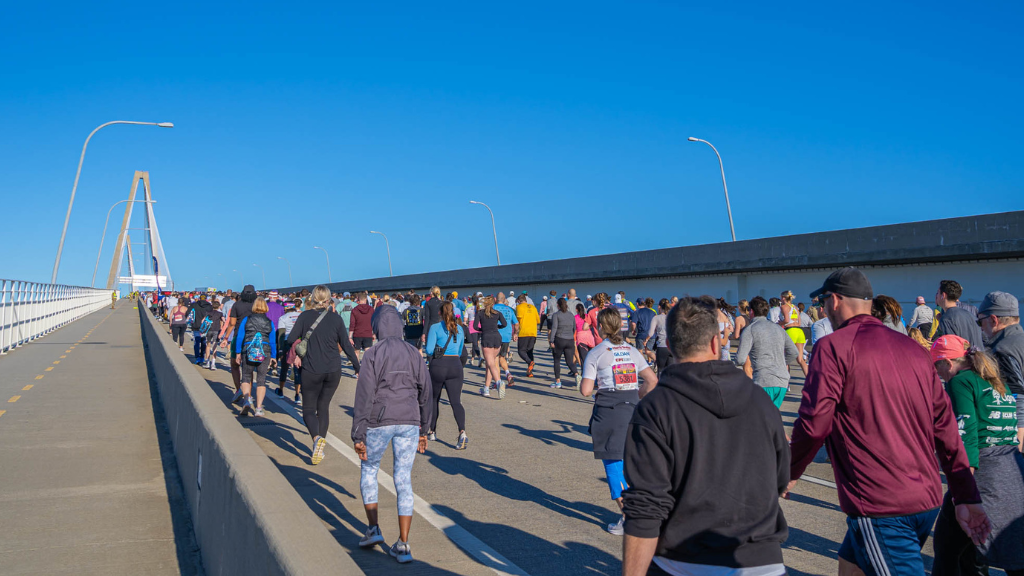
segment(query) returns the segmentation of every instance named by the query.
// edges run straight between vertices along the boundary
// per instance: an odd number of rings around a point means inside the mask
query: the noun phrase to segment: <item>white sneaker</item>
[[[179,346],[179,351],[183,352],[184,351],[183,347]]]
[[[613,524],[609,524],[607,527],[607,531],[613,535],[622,536],[624,533],[624,516],[621,516],[617,522]]]
[[[365,548],[386,542],[380,530],[379,526],[370,526],[367,530],[363,538],[359,542],[359,546]]]
[[[408,543],[402,542],[399,539],[389,550],[390,555],[396,558],[399,563],[407,563],[412,561],[411,548]]]
[[[323,460],[325,453],[326,440],[321,437],[317,437],[314,442],[313,454],[311,458],[311,462],[313,465],[317,465]]]
[[[489,387],[486,387],[482,386],[481,389],[481,395],[486,397],[490,397],[491,396]]]

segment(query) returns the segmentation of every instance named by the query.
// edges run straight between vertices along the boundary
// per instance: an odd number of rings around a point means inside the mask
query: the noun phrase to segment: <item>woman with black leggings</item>
[[[566,298],[558,298],[557,303],[557,312],[551,316],[551,325],[549,331],[549,344],[552,351],[555,381],[550,388],[562,388],[560,379],[561,359],[563,355],[570,374],[576,381],[576,386],[580,383],[581,377],[578,372],[576,360],[577,354],[575,333],[576,329],[575,315],[568,310]]]
[[[429,441],[436,441],[436,431],[439,414],[439,403],[442,391],[446,391],[449,403],[451,407],[459,430],[459,434],[455,449],[464,450],[468,445],[465,422],[465,411],[461,399],[464,377],[462,356],[465,344],[465,334],[454,314],[453,303],[446,302],[439,308],[440,321],[431,327],[427,336],[426,349],[429,359],[429,370],[432,386],[434,406],[428,436]]]
[[[288,351],[299,338],[306,340],[307,348],[305,356],[295,358],[295,367],[301,369],[303,420],[313,441],[311,464],[318,464],[323,460],[329,423],[330,403],[339,385],[341,374],[340,346],[358,374],[360,366],[351,342],[347,328],[341,316],[329,308],[332,304],[331,294],[325,285],[317,285],[306,301],[306,310],[297,318],[285,344]]]
[[[667,314],[671,309],[671,304],[668,299],[662,298],[659,303],[659,313],[652,321],[648,337],[643,343],[645,349],[649,341],[653,338],[656,344],[656,369],[659,374],[671,363],[672,357],[671,352],[668,346],[667,335],[667,326],[666,324]]]

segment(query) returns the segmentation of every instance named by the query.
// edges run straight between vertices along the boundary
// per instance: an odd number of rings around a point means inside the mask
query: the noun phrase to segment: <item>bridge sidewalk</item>
[[[0,573],[11,574],[201,574],[201,562],[185,506],[160,404],[150,383],[140,332],[138,313],[130,301],[121,299],[116,310],[100,310],[0,359]]]

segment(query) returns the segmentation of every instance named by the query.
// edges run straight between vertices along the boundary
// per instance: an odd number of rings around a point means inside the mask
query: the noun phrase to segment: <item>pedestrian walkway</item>
[[[189,521],[160,404],[149,379],[137,312],[130,300],[121,300],[115,310],[102,309],[0,359],[0,560],[0,572],[7,574],[201,574],[201,562]]]

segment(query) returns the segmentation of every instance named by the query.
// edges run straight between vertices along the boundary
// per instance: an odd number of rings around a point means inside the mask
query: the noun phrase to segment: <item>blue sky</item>
[[[271,286],[288,284],[282,255],[290,259],[296,284],[323,281],[326,273],[321,245],[330,250],[334,281],[387,275],[385,244],[371,229],[389,234],[395,274],[492,265],[495,257],[488,213],[468,200],[487,201],[495,211],[502,262],[509,263],[725,241],[729,233],[717,162],[709,147],[685,141],[691,135],[714,142],[723,156],[739,239],[1024,209],[1023,36],[1018,32],[1024,9],[1019,2],[826,5],[818,3],[516,3],[308,3],[299,8],[279,3],[145,5],[139,3],[26,3],[8,5],[0,22],[0,185],[6,250],[0,251],[0,277],[48,281],[83,139],[96,125],[111,120],[172,121],[175,129],[113,125],[91,139],[58,278],[63,283],[89,284],[107,208],[127,196],[134,170],[149,170],[167,258],[178,286],[238,287],[236,268],[259,287],[261,263]],[[109,266],[116,225],[108,232],[99,278]]]

